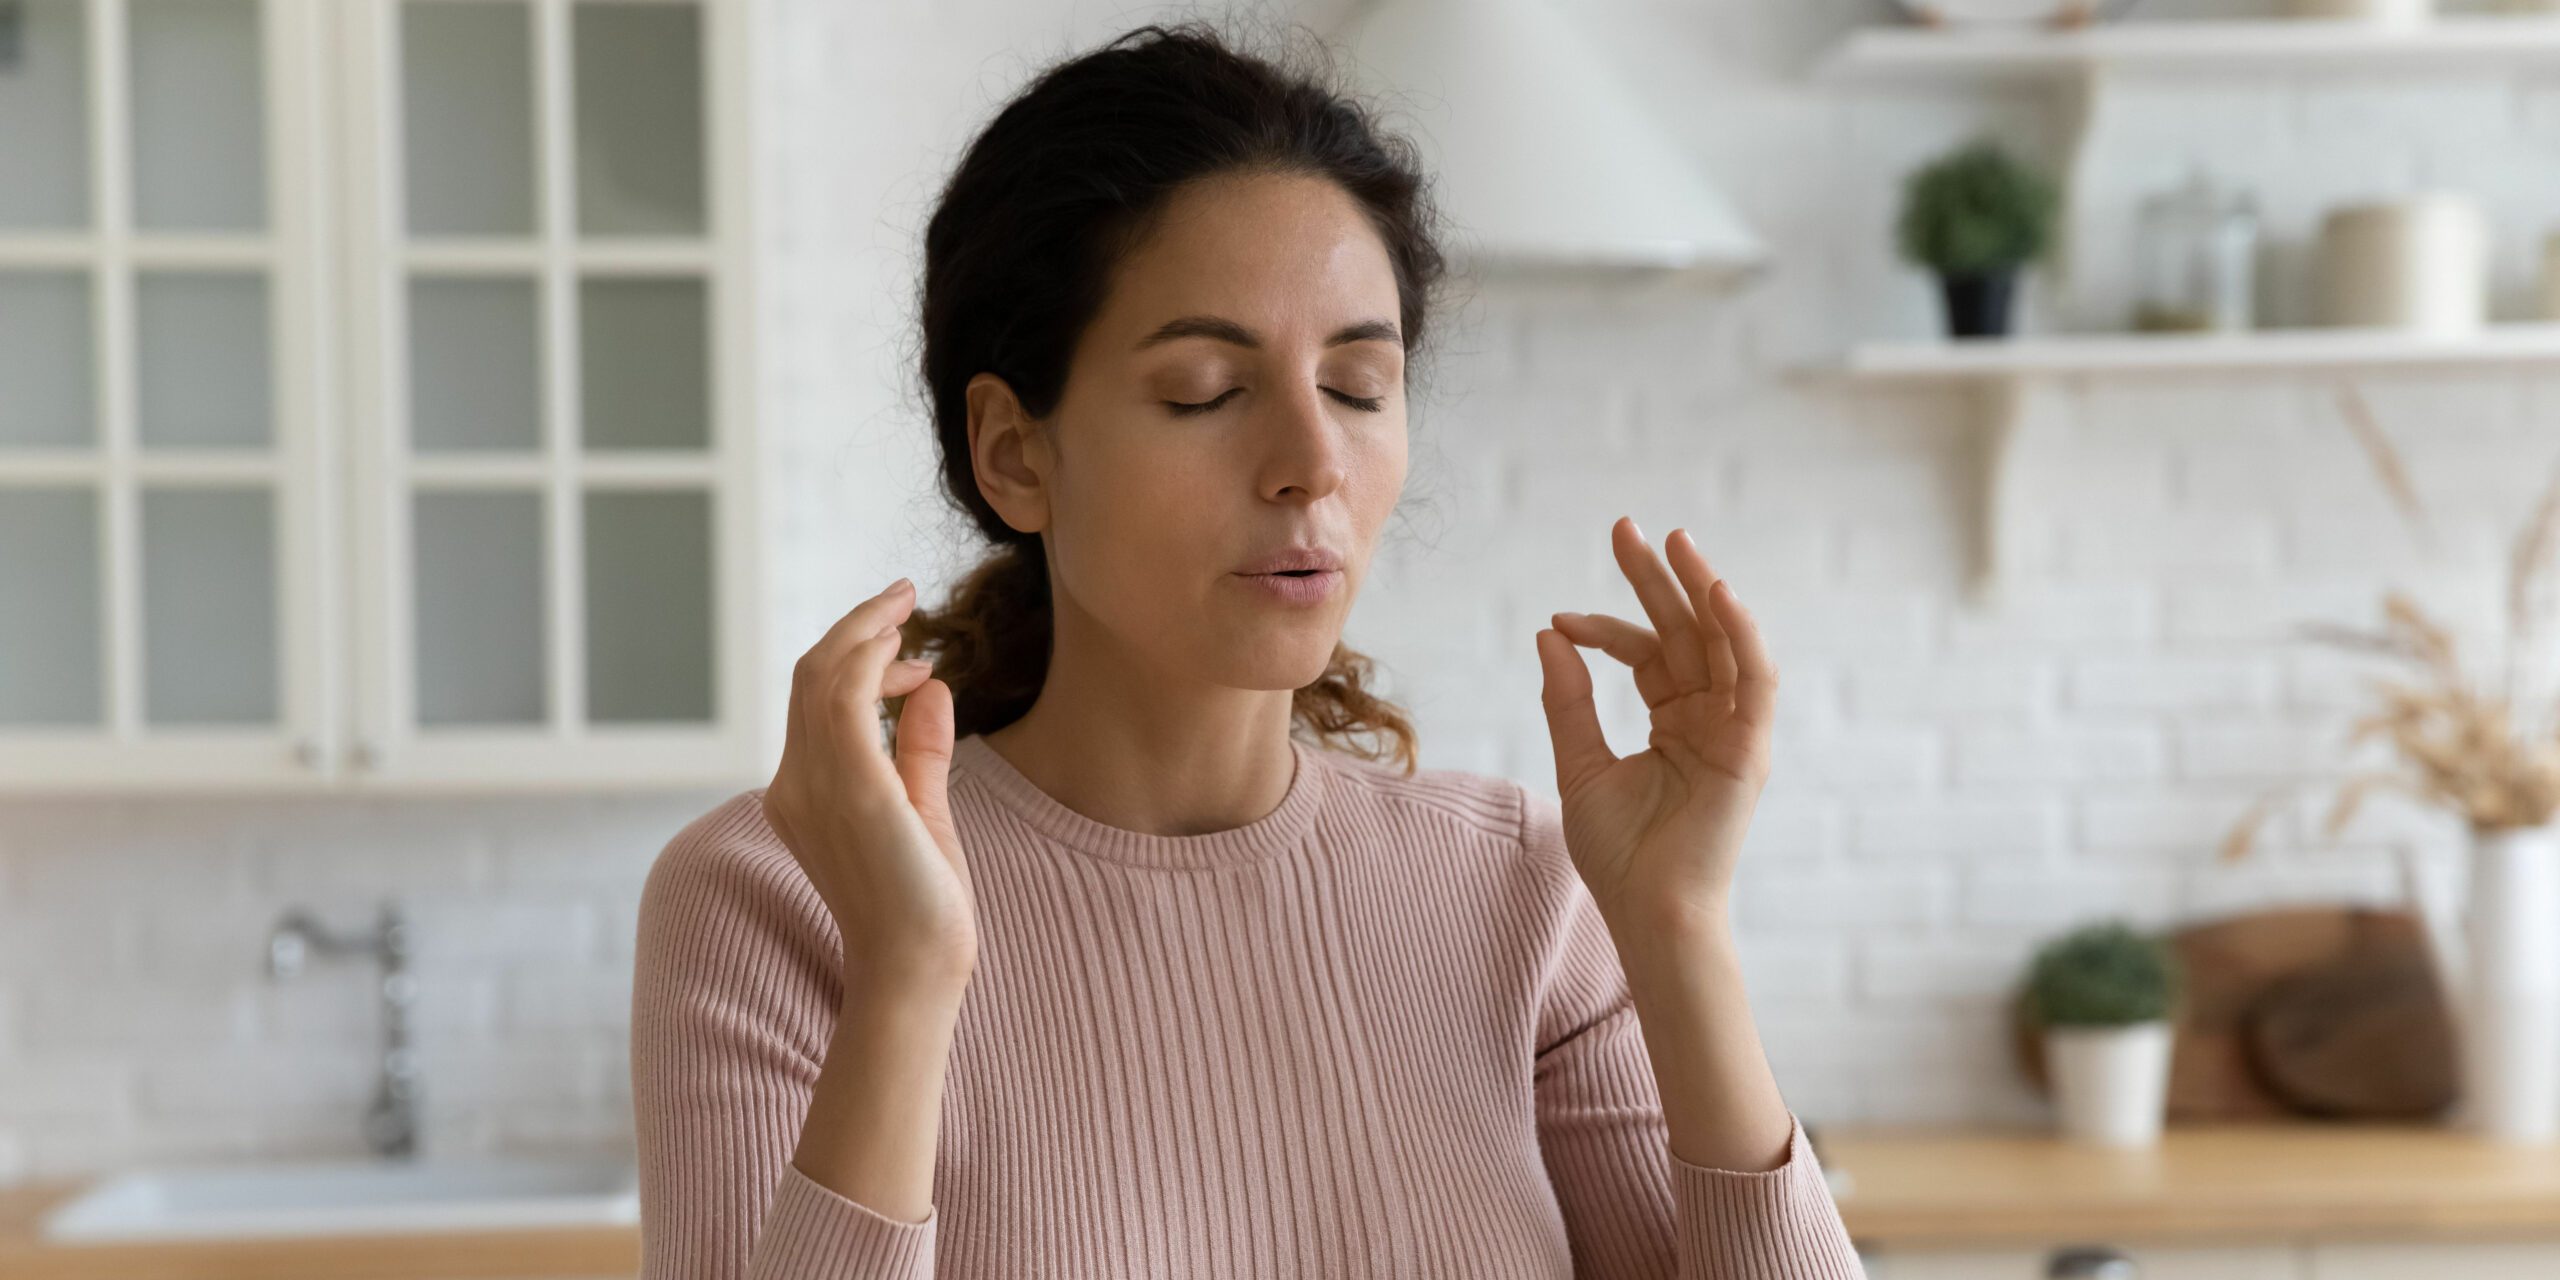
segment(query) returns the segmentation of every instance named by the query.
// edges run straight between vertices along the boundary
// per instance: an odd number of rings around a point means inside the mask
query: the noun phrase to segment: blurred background
[[[274,1193],[267,1230],[430,1221],[325,1160],[522,1158],[443,1185],[457,1204],[550,1197],[597,1275],[627,1249],[629,947],[642,877],[677,827],[772,771],[791,662],[845,607],[907,573],[930,603],[977,552],[938,506],[910,363],[919,227],[960,145],[1038,67],[1148,20],[1193,17],[1330,34],[1438,164],[1468,280],[1415,389],[1412,480],[1348,628],[1419,726],[1425,763],[1554,784],[1531,636],[1556,609],[1641,615],[1607,551],[1611,520],[1690,530],[1759,616],[1785,674],[1778,759],[1741,875],[1738,922],[1763,1038],[1881,1275],[2319,1276],[2560,1274],[2560,903],[2547,585],[2560,422],[2560,12],[2418,0],[1583,0],[1157,6],[1016,0],[0,0],[0,1195],[0,1260],[45,1266],[42,1217],[103,1176],[228,1164],[335,1172]],[[2056,1098],[2068,1052],[2038,1028],[2175,1025]],[[1642,704],[1600,669],[1613,743],[1642,744]],[[112,1204],[81,1220],[100,1237],[178,1230]]]

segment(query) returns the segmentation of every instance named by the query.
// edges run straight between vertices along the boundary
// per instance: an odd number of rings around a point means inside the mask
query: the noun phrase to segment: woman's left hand
[[[1668,567],[1628,516],[1612,525],[1613,552],[1653,624],[1650,629],[1612,616],[1560,613],[1536,636],[1568,852],[1611,928],[1724,927],[1739,849],[1768,772],[1777,674],[1751,618],[1682,528],[1667,538]],[[1580,646],[1596,647],[1629,666],[1651,716],[1648,749],[1622,758],[1612,753],[1602,732]]]

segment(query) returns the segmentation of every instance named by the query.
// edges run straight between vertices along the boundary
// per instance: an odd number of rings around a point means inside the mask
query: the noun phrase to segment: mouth
[[[1332,567],[1304,567],[1235,574],[1251,586],[1256,596],[1267,601],[1294,607],[1312,606],[1339,597],[1345,589],[1343,570]]]
[[[1329,548],[1318,546],[1300,546],[1284,549],[1264,556],[1235,571],[1242,576],[1259,577],[1309,577],[1340,571],[1343,566],[1342,557]]]

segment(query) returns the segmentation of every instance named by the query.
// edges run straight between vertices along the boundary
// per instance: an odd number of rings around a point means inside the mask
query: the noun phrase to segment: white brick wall
[[[1971,489],[1962,395],[1854,390],[1791,376],[1859,336],[1928,333],[1936,302],[1888,248],[1894,190],[1907,167],[1984,126],[2056,155],[2054,116],[2033,93],[1939,90],[1864,99],[1805,86],[1805,62],[1871,3],[1598,0],[1574,6],[1676,135],[1697,150],[1779,251],[1775,275],[1739,298],[1492,281],[1446,320],[1444,358],[1415,426],[1412,520],[1394,526],[1350,628],[1421,722],[1428,764],[1508,773],[1552,789],[1530,634],[1559,608],[1641,615],[1606,553],[1608,521],[1630,513],[1656,538],[1685,523],[1760,614],[1787,674],[1780,761],[1744,868],[1739,920],[1767,1041],[1792,1101],[1813,1120],[2017,1120],[2038,1114],[1999,1037],[2000,994],[2039,935],[2099,912],[2156,920],[2298,899],[2391,896],[2398,847],[2447,848],[2447,823],[2390,806],[2328,848],[2313,799],[2280,813],[2261,861],[2225,868],[2211,847],[2260,789],[2329,763],[2355,669],[2286,638],[2299,618],[2361,619],[2392,583],[2482,623],[2496,599],[2493,556],[2559,447],[2560,376],[2377,375],[2371,399],[2441,513],[2436,555],[2409,547],[2320,385],[2276,376],[2097,381],[2078,390],[2079,416],[2032,476],[2045,577],[2018,583],[1998,611],[1976,611],[1960,594]],[[292,902],[359,924],[385,891],[417,909],[430,1147],[627,1144],[624,1044],[630,931],[640,879],[664,838],[717,794],[494,802],[18,802],[0,809],[0,1180],[148,1158],[354,1151],[376,1029],[361,977],[327,968],[271,985],[258,968],[265,927]],[[933,584],[974,552],[940,520],[904,364],[914,231],[964,132],[1033,65],[1150,13],[1011,0],[902,5],[763,0],[763,419],[769,432],[770,698],[782,696],[790,659],[849,603],[903,572]],[[2204,158],[2261,180],[2273,245],[2268,314],[2302,314],[2298,246],[2326,202],[2441,179],[2476,184],[2501,215],[2501,307],[2515,313],[2541,230],[2560,218],[2549,85],[2297,80],[2133,83],[2101,113],[2086,228],[2121,237],[2130,200]],[[2085,252],[2082,314],[2122,305],[2120,239]],[[1594,653],[1613,740],[1643,740],[1633,691]],[[1270,7],[1327,20],[1340,2]],[[2030,317],[2063,311],[2039,290]]]

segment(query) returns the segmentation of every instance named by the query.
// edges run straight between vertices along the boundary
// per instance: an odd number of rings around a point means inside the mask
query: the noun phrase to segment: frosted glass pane
[[[588,449],[702,449],[708,445],[710,404],[707,290],[699,278],[596,277],[583,280],[580,291],[582,439]]]
[[[588,711],[591,721],[709,721],[714,717],[713,584],[710,495],[697,491],[590,491],[584,505],[585,626]]]
[[[410,398],[412,447],[421,452],[472,450],[535,450],[539,441],[541,349],[536,286],[529,278],[414,278],[410,287]]]
[[[414,502],[416,707],[419,724],[531,724],[546,719],[543,535],[540,496],[531,492],[434,492],[417,493]]]
[[[94,725],[104,722],[100,614],[102,565],[98,547],[96,495],[88,489],[25,489],[0,487],[0,725]]]
[[[583,2],[572,7],[578,228],[586,236],[700,234],[705,228],[705,165],[701,14],[694,4]]]
[[[257,0],[137,0],[130,8],[130,34],[135,223],[143,229],[254,230],[266,225],[260,18]]]
[[[142,610],[145,675],[144,719],[157,724],[273,723],[279,718],[276,565],[272,496],[265,489],[147,489],[142,496]]]
[[[401,32],[407,228],[411,235],[529,235],[535,230],[535,139],[531,10],[523,3],[412,3],[403,6]]]
[[[0,274],[0,446],[80,447],[96,443],[92,313],[89,278],[75,271]]]
[[[0,22],[15,21],[15,55],[0,78],[0,228],[58,228],[85,227],[90,220],[87,122],[88,48],[80,0],[17,0]]]
[[[241,273],[146,272],[136,276],[138,431],[143,446],[164,448],[251,447],[267,444],[273,435],[267,287],[263,276]]]

